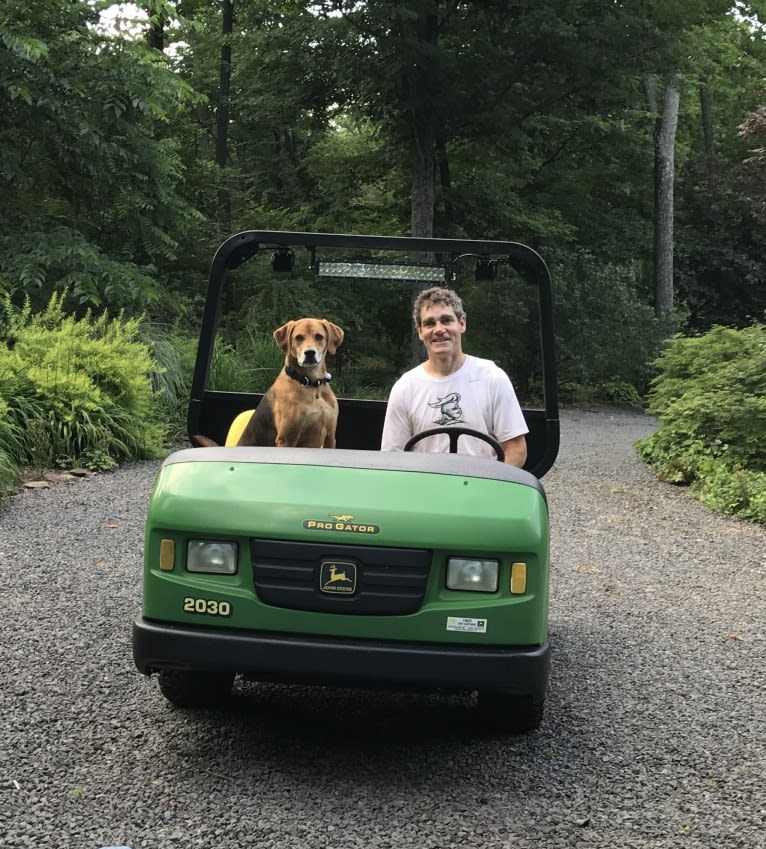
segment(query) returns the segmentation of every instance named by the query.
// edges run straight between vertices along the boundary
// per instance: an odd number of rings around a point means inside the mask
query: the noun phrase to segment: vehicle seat
[[[235,418],[229,428],[225,442],[226,447],[236,446],[251,417],[255,411],[252,409],[239,413]]]

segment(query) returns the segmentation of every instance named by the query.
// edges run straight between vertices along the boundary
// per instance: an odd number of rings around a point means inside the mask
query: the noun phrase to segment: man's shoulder
[[[395,381],[392,387],[392,392],[400,392],[406,388],[411,388],[413,384],[417,384],[423,373],[422,367],[418,365],[402,373]]]
[[[421,363],[403,372],[397,379],[396,383],[408,382],[412,380],[422,379],[427,377],[424,369],[422,363]]]
[[[466,357],[466,364],[475,367],[496,367],[495,361],[488,359],[479,357],[475,355],[468,354]]]
[[[471,355],[467,355],[465,365],[467,371],[480,374],[483,376],[489,374],[494,374],[503,370],[492,360]]]

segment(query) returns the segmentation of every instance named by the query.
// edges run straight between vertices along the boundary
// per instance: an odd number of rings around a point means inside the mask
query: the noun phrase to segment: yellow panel
[[[160,545],[160,569],[166,571],[171,571],[174,569],[175,543],[172,539],[162,539]]]
[[[252,415],[255,410],[246,410],[237,415],[230,427],[225,442],[225,446],[229,447],[236,446]]]
[[[527,572],[527,564],[523,562],[516,562],[512,564],[511,571],[510,592],[513,594],[522,594],[526,592]]]

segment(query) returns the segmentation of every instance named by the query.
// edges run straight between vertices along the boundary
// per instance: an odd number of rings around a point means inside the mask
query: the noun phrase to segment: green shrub
[[[5,403],[0,415],[6,429],[19,434],[12,452],[5,451],[16,465],[80,465],[95,469],[111,468],[121,462],[159,456],[163,449],[164,429],[159,421],[150,375],[157,370],[146,345],[138,340],[139,321],[87,314],[81,319],[66,315],[63,309],[64,294],[53,295],[44,311],[33,316],[29,304],[16,313],[7,297],[0,302],[0,328],[6,344],[0,346],[0,375]]]
[[[550,250],[554,300],[554,322],[557,345],[558,371],[563,400],[577,401],[579,396],[601,402],[632,404],[645,395],[656,372],[654,362],[668,336],[677,330],[680,317],[672,314],[658,317],[647,303],[639,264],[607,264],[584,252],[563,255]]]
[[[660,480],[691,485],[691,491],[705,505],[717,510],[766,523],[766,325],[756,324],[741,330],[717,326],[702,336],[690,338],[676,336],[656,362],[660,372],[653,382],[648,410],[658,418],[659,428],[653,435],[636,443],[639,454],[656,472]]]

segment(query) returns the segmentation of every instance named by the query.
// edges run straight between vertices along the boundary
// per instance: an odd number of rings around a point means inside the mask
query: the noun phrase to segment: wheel
[[[230,696],[235,674],[231,672],[221,672],[190,670],[161,670],[158,676],[159,687],[164,697],[174,705],[183,708],[212,707],[224,703]]]
[[[411,437],[404,446],[404,451],[411,451],[415,444],[423,439],[434,435],[445,434],[449,437],[450,447],[450,453],[457,453],[457,444],[459,437],[464,435],[479,438],[491,446],[501,462],[505,462],[505,454],[502,445],[490,435],[469,428],[454,426],[456,427],[438,427],[419,432]]]
[[[517,694],[498,692],[479,692],[478,709],[482,720],[491,731],[496,731],[508,734],[522,734],[534,731],[539,727],[544,713],[544,701],[536,702],[530,697]]]

